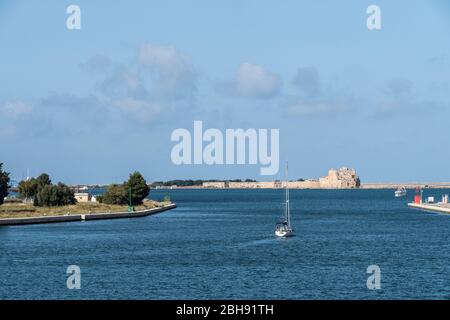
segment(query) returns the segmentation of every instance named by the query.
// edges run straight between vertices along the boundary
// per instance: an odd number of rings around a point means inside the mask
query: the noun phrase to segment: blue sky
[[[2,1],[0,7],[0,134],[2,144],[0,159],[15,178],[22,178],[29,167],[32,175],[47,171],[54,179],[72,183],[98,183],[121,182],[132,170],[139,170],[151,181],[178,178],[254,178],[260,181],[279,177],[259,177],[259,165],[229,166],[174,166],[169,154],[174,144],[170,140],[171,131],[178,128],[192,129],[194,120],[201,120],[207,128],[280,128],[280,160],[289,160],[291,178],[323,176],[330,167],[350,166],[356,168],[363,182],[402,181],[450,181],[449,121],[450,117],[450,6],[443,0],[419,1],[336,1],[122,1]],[[366,28],[366,9],[371,3],[381,7],[382,30],[370,31]],[[66,7],[75,3],[81,7],[81,30],[69,31],[66,27]]]

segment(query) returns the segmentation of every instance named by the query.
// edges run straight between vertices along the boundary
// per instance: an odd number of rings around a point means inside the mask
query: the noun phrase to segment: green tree
[[[0,163],[0,205],[2,205],[4,201],[4,198],[8,195],[9,181],[10,183],[9,173],[2,170],[3,163]]]
[[[52,184],[49,175],[45,173],[42,173],[41,175],[36,178],[32,178],[28,180],[24,180],[19,183],[19,194],[20,194],[22,198],[35,198],[36,196],[44,187]]]
[[[128,197],[127,192],[124,186],[125,185],[121,185],[113,184],[108,186],[106,191],[104,195],[102,197],[102,202],[106,204],[118,205],[122,205],[127,204],[128,200]]]
[[[75,199],[74,192],[71,188],[64,184],[60,183],[58,183],[57,188],[60,201],[61,205],[71,205],[76,204],[77,200]]]
[[[131,205],[140,205],[143,201],[149,194],[150,189],[146,181],[142,175],[138,172],[133,172],[135,173],[130,174],[128,181],[125,182],[124,185],[127,192],[131,192]]]
[[[43,173],[37,177],[36,180],[39,186],[39,189],[41,189],[45,186],[47,185],[51,185],[52,183],[48,174],[47,173]]]
[[[37,194],[35,198],[34,204],[37,206],[61,206],[75,204],[77,199],[75,199],[73,190],[64,184],[59,183],[56,185],[45,185]]]
[[[29,198],[33,199],[35,197],[39,190],[39,185],[38,181],[34,178],[29,179],[31,180],[23,180],[19,182],[18,189],[19,193],[22,198]]]

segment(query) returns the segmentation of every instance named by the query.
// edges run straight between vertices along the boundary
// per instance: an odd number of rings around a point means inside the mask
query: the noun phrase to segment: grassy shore
[[[6,203],[0,206],[0,218],[15,218],[32,217],[49,216],[68,215],[81,214],[100,213],[121,212],[125,212],[129,209],[127,205],[112,205],[97,203],[78,203],[74,205],[55,207],[36,207],[31,204],[17,203]],[[159,202],[146,199],[143,204],[135,207],[136,211],[160,207],[170,203]]]

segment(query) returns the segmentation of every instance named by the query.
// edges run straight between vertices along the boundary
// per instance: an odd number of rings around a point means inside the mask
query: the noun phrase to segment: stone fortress
[[[289,181],[289,188],[296,189],[351,189],[360,187],[360,180],[354,169],[343,167],[337,170],[330,169],[327,176],[321,177],[317,180]],[[253,188],[263,188],[267,189],[276,188],[281,188],[285,186],[285,182],[277,180],[276,181],[262,182],[232,182],[222,181],[204,182],[202,186],[205,188],[217,188],[221,189],[226,188],[238,189]]]
[[[327,176],[319,178],[319,188],[341,189],[345,189],[360,188],[360,179],[356,173],[355,169],[347,168],[348,167],[343,167],[337,170],[330,169]]]

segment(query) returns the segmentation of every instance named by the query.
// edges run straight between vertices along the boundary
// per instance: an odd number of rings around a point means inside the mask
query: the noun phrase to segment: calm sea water
[[[298,236],[287,239],[276,239],[273,234],[274,225],[282,210],[283,194],[281,190],[153,190],[150,198],[161,199],[167,194],[179,205],[177,209],[146,218],[9,227],[0,227],[0,298],[5,299],[420,299],[450,299],[450,215],[421,212],[406,207],[407,200],[394,199],[392,190],[291,190],[293,224]],[[66,270],[68,265],[78,265],[81,269],[81,290],[68,290],[66,286]],[[381,270],[381,290],[367,290],[367,266],[377,264]],[[425,194],[442,195],[450,190],[427,190]],[[411,189],[407,198],[411,200],[413,193]]]

